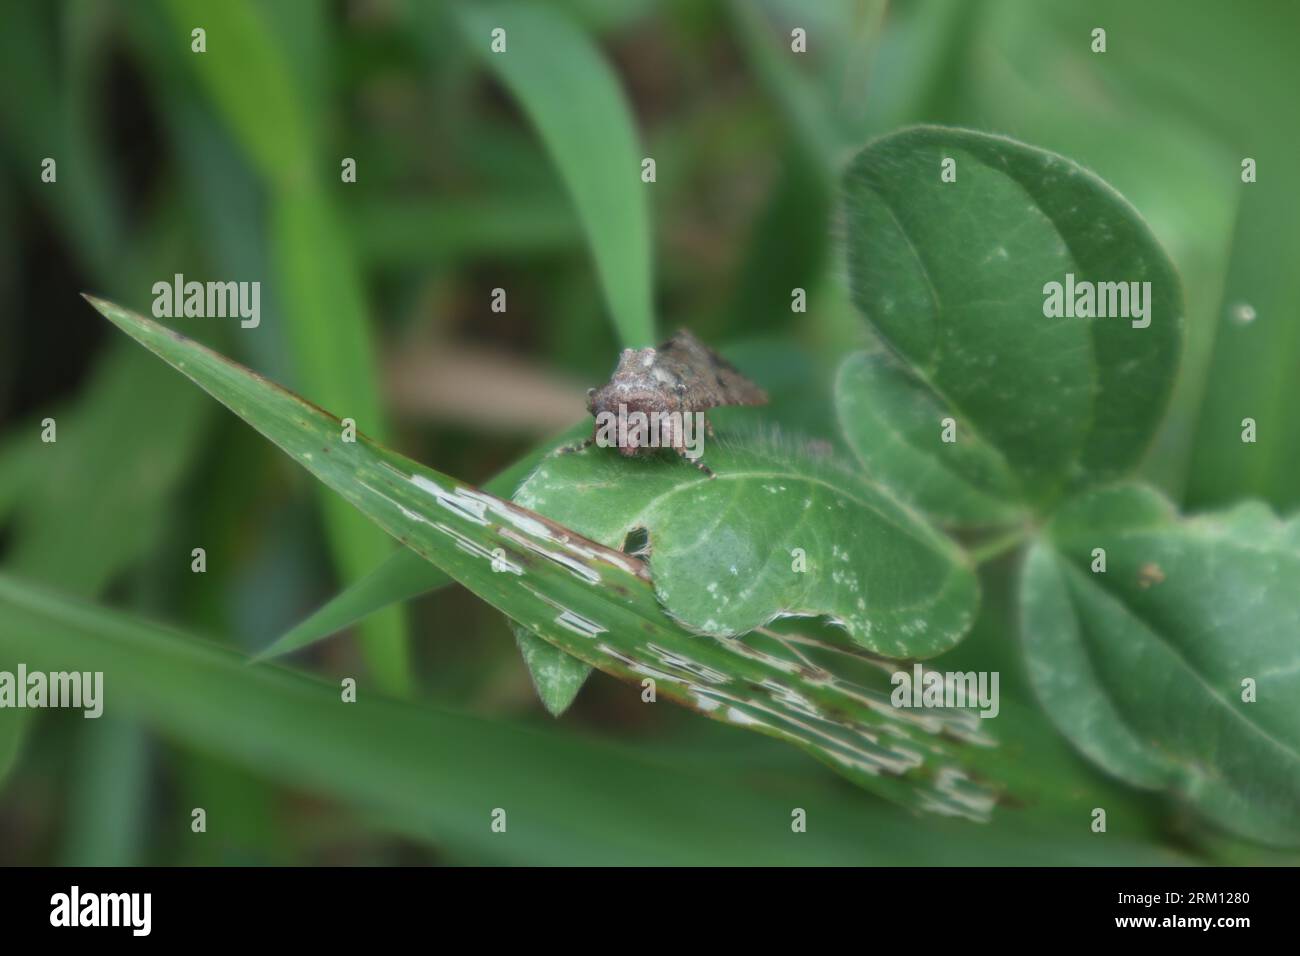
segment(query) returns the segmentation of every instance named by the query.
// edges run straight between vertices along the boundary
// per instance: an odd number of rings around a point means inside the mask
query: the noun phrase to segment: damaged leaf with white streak
[[[89,301],[114,324],[197,383],[394,537],[554,647],[617,678],[638,684],[647,676],[656,679],[658,700],[674,701],[716,719],[796,744],[860,785],[910,807],[978,820],[988,819],[998,794],[980,771],[995,752],[979,718],[967,712],[909,711],[892,708],[887,691],[848,681],[818,662],[817,654],[843,653],[812,638],[760,632],[740,640],[689,634],[661,611],[644,561],[606,547],[533,512],[467,486],[379,446],[358,432],[356,442],[343,442],[338,419],[263,378],[159,324],[100,300]]]
[[[655,589],[667,612],[691,631],[732,638],[783,617],[825,617],[842,628],[857,646],[889,658],[929,658],[954,646],[969,629],[978,605],[978,586],[965,554],[890,495],[825,455],[812,454],[793,443],[757,437],[705,444],[716,476],[710,480],[666,460],[628,461],[602,447],[549,459],[522,484],[514,500],[609,546],[620,547],[633,532],[646,531]]]

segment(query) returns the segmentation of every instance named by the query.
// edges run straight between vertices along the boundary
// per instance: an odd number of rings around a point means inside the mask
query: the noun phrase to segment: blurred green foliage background
[[[0,712],[0,863],[805,862],[809,863],[1260,862],[1268,853],[1201,832],[1171,807],[1120,789],[1080,762],[1044,722],[1033,762],[1133,807],[1132,823],[1101,843],[1050,810],[981,827],[914,817],[856,790],[793,750],[662,707],[645,708],[635,690],[597,674],[560,723],[541,711],[504,618],[455,587],[385,612],[293,661],[330,682],[362,675],[363,695],[407,700],[365,712],[364,732],[394,738],[403,763],[366,758],[365,738],[297,697],[305,677],[257,677],[233,661],[270,641],[392,551],[384,536],[170,369],[110,329],[77,295],[92,290],[147,314],[153,283],[173,276],[262,282],[262,323],[253,331],[221,319],[186,320],[183,330],[358,423],[362,430],[449,474],[480,483],[582,415],[582,389],[607,377],[616,349],[651,321],[733,346],[752,376],[788,396],[785,425],[823,434],[830,368],[867,335],[847,304],[837,249],[836,180],[841,163],[868,138],[912,122],[939,122],[1001,133],[1072,156],[1113,184],[1142,212],[1183,273],[1190,339],[1170,416],[1144,471],[1190,510],[1255,495],[1287,512],[1299,502],[1300,192],[1295,187],[1298,6],[1283,0],[1230,4],[1204,0],[821,0],[558,0],[526,4],[577,30],[591,56],[551,64],[560,101],[484,65],[493,6],[393,0],[62,1],[5,4],[0,37],[0,566],[5,572],[202,635],[230,649],[219,685],[194,684],[189,711],[149,704],[134,717]],[[629,142],[658,165],[645,210],[584,205],[534,110],[614,110],[627,118],[580,152]],[[994,662],[1032,723],[1004,591],[987,586],[983,619],[956,655]],[[487,826],[494,766],[513,765],[520,831],[535,811],[533,836],[494,841]],[[1234,438],[1245,414],[1274,436],[1264,454]],[[806,841],[790,844],[789,806],[815,807]],[[183,675],[141,658],[140,680],[184,682]],[[626,799],[586,800],[588,780],[610,780]],[[209,834],[189,833],[190,807],[208,808]],[[790,288],[809,289],[808,314],[790,313]],[[1242,189],[1241,158],[1256,158],[1260,181]],[[789,54],[794,26],[808,30],[808,54]],[[207,573],[190,574],[190,549],[206,547]],[[57,418],[58,444],[38,441],[44,417]],[[1107,28],[1108,52],[1089,51],[1093,27]],[[207,29],[207,53],[190,52],[193,27]],[[356,158],[357,183],[340,181],[342,158]],[[57,159],[57,183],[41,182],[43,158]],[[509,293],[504,314],[489,308],[496,287]]]

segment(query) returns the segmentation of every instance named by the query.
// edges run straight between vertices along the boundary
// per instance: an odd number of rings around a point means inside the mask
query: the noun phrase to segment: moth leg
[[[596,439],[594,435],[584,440],[584,441],[558,448],[553,454],[558,455],[572,454],[583,450],[595,444]]]
[[[704,463],[702,457],[692,460],[687,456],[685,447],[680,447],[675,449],[680,457],[694,466],[705,474],[710,480],[716,477],[715,473]]]

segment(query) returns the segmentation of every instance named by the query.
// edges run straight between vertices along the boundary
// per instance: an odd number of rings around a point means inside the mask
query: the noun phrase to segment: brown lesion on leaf
[[[1138,583],[1141,588],[1145,590],[1153,586],[1165,582],[1165,575],[1159,564],[1155,562],[1147,562],[1140,569],[1138,573]]]

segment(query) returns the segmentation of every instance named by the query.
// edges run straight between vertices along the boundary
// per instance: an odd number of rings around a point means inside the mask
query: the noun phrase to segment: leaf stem
[[[976,566],[981,566],[990,561],[1013,549],[1026,540],[1029,534],[1029,529],[1025,527],[1017,527],[1004,534],[993,538],[969,550],[970,557]]]

